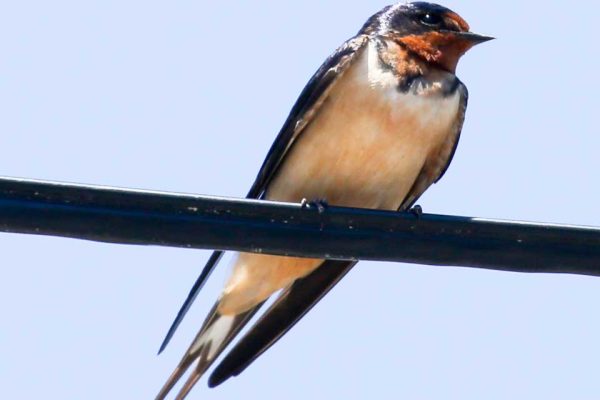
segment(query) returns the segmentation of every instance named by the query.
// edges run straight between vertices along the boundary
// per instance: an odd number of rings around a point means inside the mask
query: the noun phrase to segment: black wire
[[[253,251],[274,254],[345,260],[361,259],[404,262],[433,265],[460,266],[524,272],[566,273],[600,276],[600,228],[475,219],[466,217],[403,213],[344,208],[329,206],[323,212],[293,204],[111,188],[0,177],[0,231],[18,233],[50,235],[124,244],[138,244],[207,249]]]

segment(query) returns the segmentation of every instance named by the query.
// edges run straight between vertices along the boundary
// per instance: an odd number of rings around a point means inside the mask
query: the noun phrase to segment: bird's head
[[[373,34],[384,37],[397,43],[419,57],[430,63],[434,64],[447,71],[454,73],[459,59],[463,55],[473,46],[494,39],[490,37],[472,33],[467,22],[455,12],[438,4],[423,2],[415,2],[411,3],[402,3],[387,7],[367,21],[361,32],[367,34]]]

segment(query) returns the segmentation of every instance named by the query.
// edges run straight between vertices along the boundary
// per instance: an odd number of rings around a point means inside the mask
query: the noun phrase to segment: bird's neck
[[[397,83],[398,89],[403,92],[416,91],[434,82],[436,83],[436,91],[444,95],[453,94],[459,82],[455,75],[418,56],[404,45],[388,38],[378,37],[371,40],[369,46],[371,46],[370,52],[374,54],[369,58],[376,58],[376,65],[372,65],[373,68],[378,68],[393,75]]]

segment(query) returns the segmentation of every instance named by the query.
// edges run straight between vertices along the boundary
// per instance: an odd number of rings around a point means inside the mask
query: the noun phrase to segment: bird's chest
[[[436,93],[404,92],[398,90],[397,79],[389,72],[372,63],[370,51],[366,50],[334,87],[314,118],[301,134],[283,164],[280,172],[269,189],[267,194],[270,199],[297,201],[303,198],[324,198],[333,204],[362,207],[396,209],[410,189],[430,154],[449,140],[459,108],[459,94],[444,96]]]

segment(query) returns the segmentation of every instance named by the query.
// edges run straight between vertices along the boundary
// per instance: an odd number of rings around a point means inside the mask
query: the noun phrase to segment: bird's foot
[[[317,199],[309,201],[305,198],[303,198],[301,202],[302,209],[303,208],[315,208],[318,210],[319,214],[321,214],[327,209],[329,205],[325,199]]]
[[[423,212],[423,210],[421,206],[420,205],[416,205],[412,207],[408,212],[419,218],[422,216]]]

